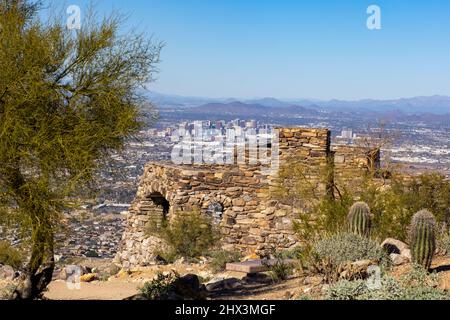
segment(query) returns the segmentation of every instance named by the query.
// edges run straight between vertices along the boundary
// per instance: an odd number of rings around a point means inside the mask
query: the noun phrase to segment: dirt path
[[[128,276],[113,279],[109,281],[88,283],[81,283],[81,288],[78,290],[70,290],[65,281],[58,280],[51,283],[44,297],[54,300],[121,300],[132,296],[138,293],[138,289],[144,282],[149,280],[155,275],[157,271],[170,271],[172,266],[165,267],[151,268],[137,271]],[[216,300],[282,300],[295,299],[307,293],[310,293],[321,288],[320,279],[317,283],[315,277],[311,277],[307,282],[304,277],[296,277],[279,283],[273,283],[270,278],[260,278],[253,281],[244,281],[242,285],[234,289],[224,290],[212,293],[210,298]],[[432,266],[439,275],[440,281],[440,288],[450,290],[450,257],[437,257]],[[180,266],[178,270],[180,274],[192,273],[199,274],[204,271],[204,267],[191,266],[192,268],[185,268],[185,266]],[[408,272],[411,268],[409,264],[394,268],[390,273],[393,277],[398,277]],[[237,273],[222,274],[227,278],[240,277]],[[319,291],[315,293],[321,295]]]
[[[121,281],[111,282],[81,283],[81,289],[69,289],[65,281],[58,280],[51,283],[48,288],[48,292],[45,293],[45,297],[52,300],[122,300],[138,293],[138,284]]]

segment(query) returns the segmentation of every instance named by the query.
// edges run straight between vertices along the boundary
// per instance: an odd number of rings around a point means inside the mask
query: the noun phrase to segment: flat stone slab
[[[274,259],[268,260],[251,260],[243,262],[235,263],[230,263],[226,264],[226,271],[240,272],[250,274],[264,272],[269,271],[271,266],[274,266],[280,260]],[[296,262],[296,260],[289,259],[287,260],[283,260],[284,263],[289,264]]]

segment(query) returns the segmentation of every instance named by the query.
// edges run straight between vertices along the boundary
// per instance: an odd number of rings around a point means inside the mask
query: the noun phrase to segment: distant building
[[[245,127],[247,128],[256,129],[257,127],[257,121],[255,120],[251,120],[247,122],[246,123]]]
[[[342,135],[337,138],[348,139],[353,139],[353,130],[351,129],[344,128],[341,133],[341,134]]]

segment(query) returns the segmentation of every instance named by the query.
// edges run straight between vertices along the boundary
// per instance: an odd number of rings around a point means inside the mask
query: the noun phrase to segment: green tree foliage
[[[159,237],[165,241],[170,248],[169,256],[188,258],[196,258],[207,253],[217,242],[219,233],[213,225],[212,219],[195,210],[193,211],[183,211],[177,212],[173,218],[169,220],[164,220],[160,223],[151,222],[148,226],[148,233]]]
[[[9,243],[2,241],[0,241],[0,263],[4,265],[9,265],[16,269],[20,267],[22,263],[23,259],[22,253],[17,249],[12,247]]]
[[[113,150],[121,150],[127,138],[131,137],[141,126],[139,107],[144,98],[138,93],[142,86],[152,80],[151,76],[159,59],[161,44],[155,44],[138,34],[120,34],[121,18],[112,16],[99,22],[94,14],[89,14],[82,24],[81,30],[67,30],[62,17],[43,22],[38,17],[36,4],[20,0],[0,0],[0,24],[1,28],[0,51],[0,195],[2,207],[16,207],[15,213],[31,235],[31,256],[23,284],[16,294],[17,298],[34,298],[44,289],[50,280],[54,265],[53,258],[53,236],[59,220],[59,216],[76,192],[94,180],[95,172],[107,163],[108,157]]]
[[[278,181],[278,186],[272,194],[274,198],[293,206],[299,213],[298,219],[294,223],[294,227],[299,237],[305,244],[310,246],[314,241],[328,235],[343,231],[346,224],[346,218],[350,208],[354,202],[358,200],[366,202],[370,208],[372,220],[371,236],[380,240],[391,237],[408,242],[410,221],[415,212],[425,208],[429,210],[434,214],[439,225],[446,225],[447,231],[450,224],[450,182],[438,173],[426,173],[412,177],[393,172],[388,180],[377,179],[376,175],[368,174],[360,179],[353,179],[352,189],[342,183],[337,183],[331,178],[333,169],[331,165],[327,168],[316,168],[312,170],[300,163],[290,162],[281,168]],[[355,186],[357,180],[361,181]]]
[[[408,177],[398,174],[394,174],[390,180],[389,185],[380,187],[376,182],[368,180],[363,187],[366,191],[362,194],[361,199],[368,203],[371,209],[374,220],[373,225],[374,236],[380,239],[388,237],[394,237],[400,240],[408,242],[409,238],[409,225],[414,214],[422,209],[426,209],[433,213],[439,225],[445,225],[447,229],[450,224],[450,183],[444,176],[437,173],[425,173],[418,176],[412,177]]]

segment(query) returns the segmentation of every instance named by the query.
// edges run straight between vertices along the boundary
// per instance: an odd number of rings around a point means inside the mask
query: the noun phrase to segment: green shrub
[[[296,247],[282,251],[280,254],[283,259],[294,259],[301,260],[304,258],[305,254],[305,249],[299,246],[296,246]]]
[[[329,286],[326,299],[331,300],[397,300],[401,298],[403,294],[402,288],[399,285],[395,279],[388,277],[383,277],[381,280],[381,284],[380,289],[370,290],[365,280],[357,280],[353,281],[343,280]]]
[[[157,250],[154,252],[155,256],[158,256],[162,258],[165,262],[165,263],[170,264],[174,263],[179,257],[177,253],[173,248],[169,248],[168,250]]]
[[[211,256],[210,267],[213,272],[220,272],[225,270],[227,262],[228,263],[239,262],[241,258],[241,254],[239,252],[235,252],[223,250],[219,250],[209,253],[210,258]]]
[[[86,256],[84,257],[91,258],[99,258],[99,254],[94,250],[91,250],[87,251],[84,255]]]
[[[171,255],[178,257],[191,258],[195,258],[205,254],[213,245],[215,245],[218,238],[218,233],[214,227],[211,219],[197,211],[192,211],[190,212],[178,212],[174,218],[169,222],[164,220],[162,224],[155,227],[154,225],[149,226],[149,232],[161,238],[165,241],[172,251]]]
[[[371,209],[374,218],[373,223],[373,235],[380,239],[384,239],[390,237],[406,242],[409,238],[408,229],[413,215],[418,211],[425,208],[433,212],[438,223],[448,223],[449,219],[450,195],[450,183],[446,180],[444,176],[436,173],[428,173],[412,178],[406,178],[400,175],[394,175],[390,181],[389,187],[383,188],[379,188],[372,181],[368,181],[363,188],[365,191],[362,195],[362,200],[368,203]]]
[[[289,276],[293,274],[293,270],[294,268],[292,263],[285,262],[282,258],[278,257],[276,260],[275,264],[269,266],[269,275],[273,281],[274,282],[278,282],[282,281],[287,280]]]
[[[436,288],[437,284],[437,277],[435,274],[429,275],[423,268],[415,266],[411,272],[405,275],[398,280],[384,275],[381,279],[381,286],[376,289],[370,289],[366,281],[362,280],[352,281],[342,280],[332,285],[328,288],[326,298],[332,300],[446,300],[450,299],[450,293],[440,289]]]
[[[5,265],[9,265],[16,269],[20,268],[21,265],[23,261],[23,257],[20,251],[12,247],[9,243],[5,242],[0,242],[0,263],[4,264]]]
[[[164,274],[159,272],[153,280],[145,283],[139,290],[147,299],[152,300],[165,300],[168,294],[172,288],[175,281],[179,278],[178,274],[174,273]]]
[[[301,240],[306,243],[311,243],[327,234],[333,234],[343,231],[348,211],[355,199],[366,202],[370,207],[372,215],[372,221],[371,236],[381,241],[389,237],[408,242],[408,227],[414,213],[423,208],[427,208],[434,213],[438,223],[448,223],[450,219],[448,208],[450,207],[450,184],[446,177],[437,173],[428,173],[415,177],[408,177],[392,172],[386,185],[381,186],[378,179],[374,179],[372,174],[367,175],[360,179],[353,179],[349,175],[340,181],[330,179],[333,175],[333,166],[324,166],[323,169],[315,168],[312,172],[300,162],[291,160],[281,167],[278,176],[277,185],[271,193],[273,198],[298,209],[300,213],[294,224],[294,229]],[[310,178],[317,175],[317,179]],[[314,216],[314,222],[310,218]]]
[[[313,246],[313,255],[316,259],[329,261],[336,267],[348,262],[353,262],[361,260],[374,260],[379,262],[381,266],[388,267],[390,263],[390,259],[386,252],[373,240],[350,233],[340,233],[319,241]]]
[[[450,255],[450,236],[447,236],[445,240],[444,241],[444,248],[447,255]]]
[[[8,284],[2,287],[0,287],[0,300],[11,300],[13,296],[14,292],[17,288],[17,285],[10,283],[12,284]]]

